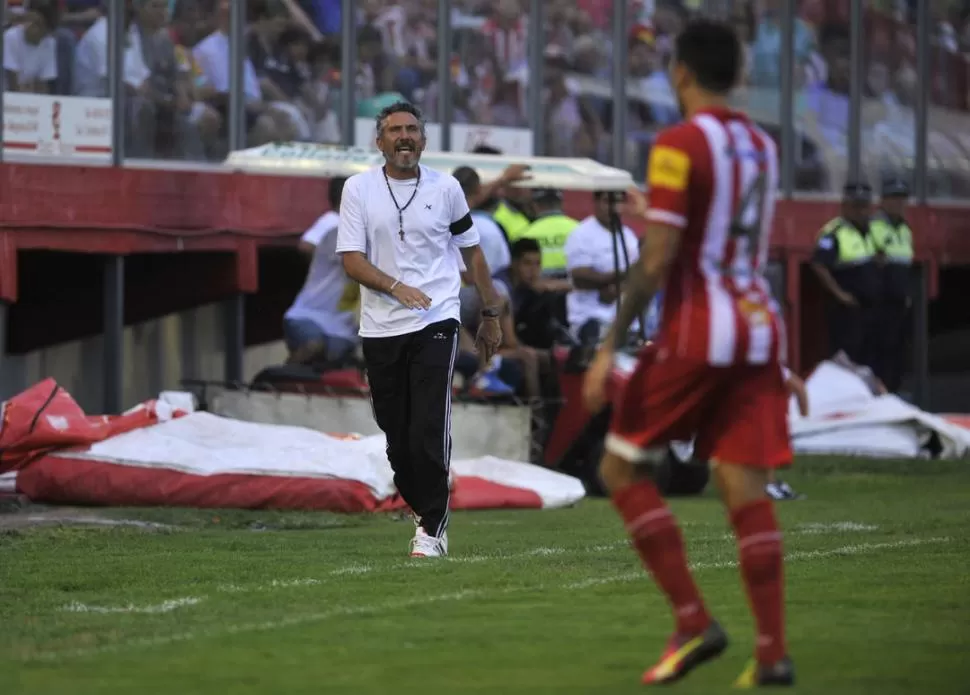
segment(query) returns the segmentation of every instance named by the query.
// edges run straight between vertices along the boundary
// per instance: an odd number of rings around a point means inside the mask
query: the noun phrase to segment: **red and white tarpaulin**
[[[37,502],[115,506],[156,506],[300,509],[352,512],[385,511],[405,508],[394,486],[382,436],[327,435],[305,428],[246,422],[194,411],[184,394],[165,394],[118,417],[87,417],[73,399],[50,379],[4,403],[0,430],[0,489],[22,494]],[[578,479],[530,464],[487,457],[452,462],[452,505],[454,509],[549,508],[572,505],[585,495]]]
[[[854,373],[832,362],[822,362],[805,382],[809,401],[809,417],[801,418],[793,398],[789,415],[795,452],[805,454],[824,454],[895,458],[918,458],[923,457],[958,458],[970,455],[970,434],[965,416],[936,415],[923,411],[893,395],[874,396],[864,381]]]

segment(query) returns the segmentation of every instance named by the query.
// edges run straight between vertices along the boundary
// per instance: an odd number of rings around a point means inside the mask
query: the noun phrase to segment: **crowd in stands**
[[[655,131],[678,117],[664,68],[670,56],[671,39],[692,11],[714,12],[732,18],[747,43],[746,108],[772,132],[779,132],[780,0],[547,0],[543,6],[545,154],[611,160],[612,124],[611,74],[618,68],[627,72],[630,95],[624,167],[640,172]],[[127,156],[217,161],[226,154],[229,77],[228,0],[125,0],[127,25],[124,70],[128,110]],[[246,0],[245,124],[250,145],[281,138],[333,143],[340,141],[341,0]],[[528,128],[528,0],[456,0],[451,3],[453,122],[513,128]],[[808,137],[797,149],[796,183],[800,189],[839,190],[838,162],[847,152],[850,37],[848,3],[840,0],[799,0],[795,33],[796,120]],[[107,96],[107,25],[104,0],[10,0],[5,34],[4,73],[6,90]],[[376,105],[402,96],[418,105],[432,123],[437,119],[437,0],[362,0],[358,4],[356,96],[359,115],[372,115]],[[913,106],[916,92],[916,0],[872,0],[865,19],[866,96],[876,105],[864,114],[867,166],[898,169],[915,151]],[[967,53],[970,48],[970,0],[932,2],[933,66],[932,103],[953,115],[970,111]],[[614,64],[611,25],[613,2],[628,2],[627,65]],[[952,123],[945,118],[930,147],[943,159],[969,159],[963,136],[952,136]],[[970,194],[970,184],[944,178],[931,182],[932,190],[943,195]]]

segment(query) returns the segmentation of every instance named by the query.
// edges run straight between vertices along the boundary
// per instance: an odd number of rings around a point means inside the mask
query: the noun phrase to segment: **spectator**
[[[200,40],[210,32],[210,28],[198,0],[179,0],[175,7],[175,12],[169,27],[169,36],[174,45],[176,63],[179,75],[192,106],[188,116],[190,122],[198,129],[207,159],[222,159],[225,155],[225,148],[220,149],[219,135],[224,126],[222,118],[217,110],[207,102],[215,96],[215,91],[207,81],[201,67],[192,52]]]
[[[3,91],[47,94],[55,92],[55,83],[58,77],[57,42],[53,35],[58,23],[58,10],[55,4],[49,0],[39,2],[35,0],[21,22],[4,31],[3,70]]]
[[[566,263],[573,289],[566,297],[567,317],[571,332],[584,344],[597,345],[601,336],[614,320],[616,313],[617,288],[630,266],[639,257],[639,243],[635,234],[626,225],[614,232],[614,223],[619,223],[619,218],[611,219],[610,192],[600,191],[593,194],[594,214],[580,222],[572,232],[564,247]]]
[[[297,27],[291,27],[284,30],[278,41],[279,53],[276,59],[266,69],[266,77],[282,94],[283,100],[274,100],[273,107],[287,113],[294,131],[289,139],[308,140],[312,134],[310,121],[316,122],[318,96],[313,84],[313,74],[309,63],[311,42],[311,36],[304,30]]]
[[[229,72],[230,56],[228,30],[230,0],[219,0],[217,12],[217,28],[193,48],[193,55],[201,70],[203,79],[211,87],[207,101],[220,115],[224,123],[228,123],[230,76]],[[251,60],[247,58],[244,63],[245,120],[249,146],[257,146],[280,138],[280,134],[286,131],[285,114],[273,111],[263,99],[258,78]]]
[[[522,69],[528,64],[528,42],[529,38],[528,11],[526,4],[520,0],[499,0],[495,5],[495,13],[483,24],[482,31],[490,54],[496,58],[498,68],[504,75]]]
[[[122,80],[125,88],[126,107],[125,150],[131,157],[150,158],[164,150],[184,159],[203,159],[204,153],[198,130],[191,122],[192,101],[189,94],[190,84],[179,75],[174,45],[164,29],[166,8],[165,0],[131,0],[125,7],[125,34],[128,41],[124,51]],[[102,16],[87,30],[78,44],[75,57],[75,89],[80,96],[108,97],[108,19]]]
[[[536,214],[536,218],[523,233],[522,237],[536,239],[542,249],[542,269],[544,274],[560,277],[566,276],[566,261],[564,247],[570,235],[578,224],[576,220],[566,215],[562,210],[563,195],[561,191],[550,189],[533,189],[533,201]]]
[[[504,232],[487,212],[476,208],[476,202],[480,199],[482,186],[480,177],[475,169],[466,166],[455,169],[452,175],[456,178],[461,186],[471,210],[472,218],[479,233],[481,247],[493,278],[507,280],[509,266],[511,261],[509,241]]]
[[[323,143],[340,143],[341,133],[337,110],[334,102],[339,93],[340,67],[340,47],[325,39],[325,41],[312,45],[309,58],[311,70],[311,83],[309,87],[312,93],[313,114],[310,121],[314,124],[313,141]]]
[[[201,160],[205,158],[203,145],[198,129],[192,121],[193,110],[192,85],[188,75],[179,71],[175,47],[165,27],[167,8],[166,0],[135,0],[133,6],[135,11],[132,25],[140,39],[141,56],[149,73],[142,92],[131,103],[126,138],[129,156],[147,158],[166,154],[181,159]]]
[[[336,178],[330,180],[329,189],[330,210],[319,218],[300,240],[300,250],[311,255],[310,267],[303,287],[284,317],[284,333],[289,354],[287,364],[324,365],[338,363],[348,357],[357,348],[357,313],[360,297],[359,284],[347,278],[341,259],[336,253],[337,231],[341,196],[346,179]]]
[[[358,49],[358,71],[356,88],[358,100],[372,99],[383,93],[391,91],[393,83],[393,70],[384,51],[381,33],[377,28],[368,25],[359,28],[357,35]]]
[[[808,105],[817,120],[819,129],[828,146],[844,157],[848,155],[848,141],[849,94],[851,79],[850,46],[848,30],[840,25],[828,25],[822,29],[821,40],[822,51],[825,56],[828,74],[826,84],[811,90],[808,94]]]
[[[776,90],[780,89],[781,41],[781,0],[767,0],[756,24],[754,41],[751,47],[751,57],[752,67],[750,77],[751,85]],[[815,38],[811,29],[802,18],[796,16],[794,30],[794,50],[796,86],[804,84],[807,78],[806,67],[810,65],[815,49]]]
[[[568,339],[566,332],[565,293],[573,289],[568,280],[543,277],[541,246],[537,240],[526,237],[513,242],[511,252],[509,295],[517,336],[523,344],[539,348],[549,348],[558,340],[564,337]]]

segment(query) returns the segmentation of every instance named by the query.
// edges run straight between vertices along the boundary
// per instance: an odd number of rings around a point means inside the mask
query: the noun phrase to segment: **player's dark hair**
[[[741,43],[733,27],[727,23],[711,19],[699,18],[690,21],[676,39],[675,46],[674,60],[685,66],[693,73],[698,84],[702,89],[717,94],[726,94],[735,86],[742,66],[743,56]]]
[[[328,199],[332,210],[336,211],[339,210],[342,196],[342,192],[347,179],[342,177],[335,177],[330,179],[328,190]]]
[[[377,115],[375,120],[378,134],[382,134],[386,119],[390,116],[397,113],[408,113],[415,117],[419,122],[422,134],[425,132],[425,124],[423,116],[419,108],[410,103],[405,101],[398,101],[382,109]]]
[[[511,246],[511,258],[516,261],[528,253],[541,253],[541,248],[538,241],[533,238],[526,237],[516,240]]]
[[[455,169],[452,173],[453,177],[457,180],[466,196],[476,191],[481,186],[481,180],[479,175],[474,168],[466,166],[462,166]]]

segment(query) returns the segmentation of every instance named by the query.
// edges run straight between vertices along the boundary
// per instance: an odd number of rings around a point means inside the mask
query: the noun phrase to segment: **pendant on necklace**
[[[403,213],[399,212],[399,236],[401,241],[404,241],[405,233],[403,227]]]

